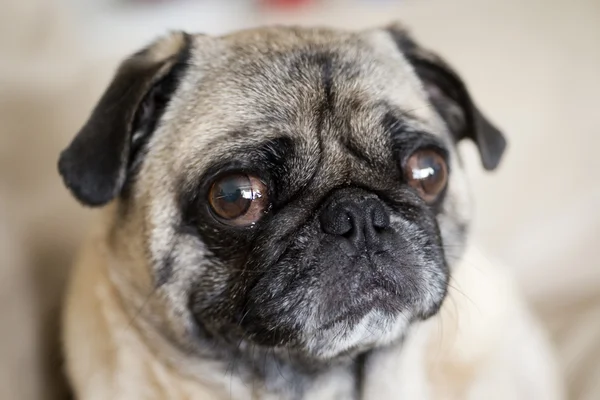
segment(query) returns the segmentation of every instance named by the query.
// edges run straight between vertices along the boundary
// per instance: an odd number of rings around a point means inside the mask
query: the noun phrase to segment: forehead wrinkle
[[[321,77],[320,82],[315,82],[315,89],[319,89],[318,95],[310,99],[318,104],[312,104],[317,116],[311,125],[312,134],[319,146],[319,158],[317,162],[317,169],[307,181],[316,181],[318,185],[337,186],[351,183],[353,174],[355,177],[357,168],[365,170],[365,163],[357,163],[356,160],[365,161],[371,172],[382,168],[388,168],[393,161],[391,150],[391,142],[381,127],[382,102],[368,98],[370,94],[354,81],[360,77],[359,69],[350,61],[343,61],[342,73],[337,73],[340,63],[336,55],[321,52],[309,55],[303,54],[303,65],[313,64],[320,67]],[[363,177],[366,171],[360,171]]]
[[[293,95],[290,99],[279,101],[277,97],[266,96],[271,108],[279,106],[291,110],[286,113],[287,118],[272,120],[273,127],[283,132],[287,132],[301,143],[307,151],[300,156],[303,160],[297,164],[301,171],[297,176],[303,185],[308,185],[318,174],[318,170],[324,166],[323,156],[325,144],[329,139],[323,136],[331,136],[331,121],[333,113],[332,109],[335,99],[335,92],[333,88],[333,83],[335,63],[335,55],[330,50],[321,48],[308,48],[291,55],[286,55],[280,61],[285,68],[281,67],[279,71],[284,76],[274,75],[269,75],[269,79],[274,80],[280,79],[284,82],[297,74],[301,79],[292,79],[286,87],[292,85],[298,90],[292,90]],[[279,92],[280,96],[287,96],[288,91]],[[304,94],[298,97],[298,93]]]
[[[392,152],[391,139],[388,134],[383,128],[381,124],[381,119],[384,112],[379,104],[373,105],[366,103],[361,103],[359,107],[346,111],[349,113],[348,117],[348,128],[345,132],[343,143],[348,150],[354,155],[357,161],[361,161],[375,169],[385,169],[387,165],[392,158]]]
[[[350,160],[348,149],[337,145],[327,149],[330,158],[324,159],[325,148],[332,139],[342,139],[351,145],[355,154],[366,160],[375,161],[381,166],[390,158],[386,156],[390,150],[385,134],[378,125],[379,112],[376,101],[389,101],[391,88],[408,91],[406,85],[399,87],[402,73],[395,61],[392,67],[372,48],[372,44],[365,45],[351,35],[338,38],[319,32],[272,32],[267,35],[269,40],[256,40],[262,33],[254,32],[241,41],[231,36],[231,41],[237,43],[226,45],[228,54],[220,58],[204,76],[206,78],[191,95],[195,98],[204,98],[202,106],[206,112],[188,107],[189,111],[202,112],[202,119],[187,117],[196,128],[210,117],[211,122],[205,124],[208,134],[199,142],[199,135],[193,135],[198,144],[190,143],[198,150],[197,159],[200,153],[219,155],[231,153],[230,144],[242,145],[284,133],[307,144],[310,149],[302,161],[296,162],[307,179],[315,175],[318,168],[330,172],[336,182],[347,181],[356,165]],[[232,138],[227,128],[240,123],[254,126],[255,132]],[[268,128],[262,129],[256,119],[268,119]],[[324,109],[330,114],[328,120],[319,118]],[[310,36],[310,40],[297,37],[306,34]],[[194,160],[193,165],[200,166],[201,160]],[[409,93],[403,100],[414,99]],[[359,105],[354,110],[352,101]],[[199,88],[208,82],[203,91]],[[331,162],[338,164],[332,168]]]

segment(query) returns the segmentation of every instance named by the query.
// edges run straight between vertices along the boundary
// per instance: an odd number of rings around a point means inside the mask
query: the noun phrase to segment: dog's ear
[[[412,65],[422,82],[432,104],[445,121],[457,141],[468,138],[474,141],[478,147],[483,165],[486,170],[492,170],[497,167],[506,147],[506,141],[502,133],[481,113],[472,100],[464,83],[455,71],[438,56],[418,45],[400,24],[394,24],[387,28],[400,50]]]
[[[183,73],[189,57],[191,41],[191,37],[183,32],[175,32],[161,38],[122,62],[110,84],[95,107],[88,120],[65,150],[61,153],[58,165],[59,171],[66,185],[80,202],[89,206],[101,206],[115,198],[121,191],[126,181],[128,172],[135,160],[136,153],[149,138],[177,85],[179,79]]]

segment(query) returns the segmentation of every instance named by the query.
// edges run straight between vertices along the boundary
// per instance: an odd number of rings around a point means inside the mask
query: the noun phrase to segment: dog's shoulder
[[[209,388],[178,374],[171,366],[159,361],[137,330],[132,316],[124,310],[120,295],[115,289],[110,270],[115,267],[108,244],[110,236],[110,209],[100,219],[90,232],[75,263],[69,284],[63,316],[63,342],[65,346],[65,360],[73,391],[78,398],[95,399],[130,399],[134,398],[155,399],[182,399],[186,398],[207,399],[225,398]]]
[[[549,399],[556,400],[564,398],[558,368],[548,340],[519,292],[517,284],[510,270],[497,262],[493,262],[476,249],[470,248],[455,270],[449,289],[449,295],[438,315],[413,327],[401,346],[375,352],[369,364],[365,398],[390,399],[485,399]]]
[[[472,246],[456,268],[449,289],[449,295],[438,317],[432,320],[431,338],[428,344],[426,359],[428,375],[437,398],[454,399],[494,399],[521,398],[527,392],[530,398],[559,399],[562,391],[559,371],[548,339],[522,295],[511,269],[491,259]]]

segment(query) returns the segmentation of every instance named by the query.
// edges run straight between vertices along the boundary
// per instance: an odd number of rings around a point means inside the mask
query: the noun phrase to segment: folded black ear
[[[472,100],[464,83],[455,71],[437,55],[419,46],[401,25],[396,24],[386,28],[393,38],[402,52],[415,69],[422,82],[432,104],[445,121],[455,137],[456,142],[468,137],[475,142],[479,150],[484,168],[488,170],[493,170],[498,166],[507,144],[503,135],[478,109]]]
[[[174,32],[153,43],[124,61],[118,69],[115,76],[96,106],[88,120],[67,148],[61,153],[58,164],[59,171],[66,185],[80,202],[89,206],[99,206],[104,205],[120,193],[127,178],[127,173],[133,161],[135,150],[140,148],[151,134],[177,85],[179,79],[182,75],[190,52],[190,36],[182,32]]]

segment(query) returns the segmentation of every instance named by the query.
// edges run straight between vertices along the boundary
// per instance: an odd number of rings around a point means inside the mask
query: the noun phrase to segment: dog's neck
[[[152,324],[152,314],[137,313],[143,302],[127,308],[129,303],[110,276],[109,269],[123,267],[114,263],[103,236],[92,235],[79,258],[71,279],[64,316],[63,333],[67,372],[77,399],[187,399],[204,400],[249,399],[272,400],[395,399],[414,400],[466,398],[471,389],[478,388],[499,368],[510,371],[504,354],[509,337],[504,334],[505,328],[515,323],[531,323],[513,297],[514,284],[503,268],[497,268],[476,252],[470,252],[465,261],[470,268],[455,268],[450,302],[446,302],[440,314],[417,326],[413,326],[402,345],[372,351],[352,361],[314,370],[302,368],[268,351],[244,351],[236,358],[230,350],[220,356],[215,350],[210,357],[201,357],[179,345],[161,330],[160,316]],[[511,398],[516,381],[474,398]],[[536,336],[525,336],[522,350],[526,351],[540,344]],[[549,388],[541,398],[552,398],[554,381],[544,381],[544,388]],[[522,379],[529,371],[511,363],[518,373],[515,378]],[[544,356],[538,360],[543,370],[548,359]],[[523,334],[518,324],[513,334]],[[478,274],[471,273],[475,266]]]
[[[372,379],[373,371],[367,376],[365,366],[375,358],[381,358],[383,353],[390,351],[399,352],[400,344],[395,345],[393,349],[375,349],[356,354],[348,355],[326,363],[304,359],[292,351],[262,347],[243,341],[234,342],[212,337],[201,332],[197,332],[202,354],[198,354],[196,346],[192,349],[182,346],[147,321],[141,318],[142,313],[134,314],[124,311],[131,322],[131,328],[144,342],[147,351],[162,365],[176,371],[176,375],[184,377],[189,380],[201,382],[206,378],[206,383],[213,385],[218,381],[219,392],[229,393],[227,398],[290,399],[362,399],[367,386]]]
[[[152,302],[131,285],[144,286],[143,277],[134,271],[135,280],[123,274],[128,270],[105,242],[93,235],[74,272],[71,292],[68,298],[86,300],[67,302],[65,340],[70,345],[67,354],[67,368],[76,393],[84,398],[100,398],[95,393],[101,393],[101,398],[126,399],[132,398],[257,399],[354,399],[371,398],[376,392],[378,400],[385,400],[386,387],[391,384],[395,387],[387,390],[393,399],[406,388],[424,387],[424,344],[414,345],[415,340],[425,343],[427,335],[410,335],[401,352],[400,346],[375,350],[331,363],[316,366],[286,352],[246,345],[225,345],[209,340],[203,341],[204,355],[199,355],[196,349],[187,348],[163,330],[159,308],[152,308]]]
[[[275,394],[277,398],[303,399],[308,398],[322,398],[315,393],[315,389],[339,393],[340,398],[351,399],[360,399],[364,384],[365,376],[365,365],[375,351],[369,350],[354,354],[349,354],[327,362],[306,359],[292,350],[261,347],[247,342],[239,341],[232,346],[230,342],[225,342],[221,340],[207,340],[208,347],[220,349],[214,357],[226,367],[223,372],[241,380],[247,385]]]
[[[179,345],[141,316],[145,313],[132,314],[122,309],[130,326],[125,328],[140,338],[149,357],[163,369],[171,372],[171,379],[183,379],[194,387],[215,386],[214,390],[227,398],[288,399],[354,399],[373,398],[364,393],[385,393],[385,385],[398,384],[398,377],[411,377],[411,382],[403,383],[402,387],[414,387],[416,382],[425,381],[423,361],[424,345],[410,345],[411,349],[400,351],[401,344],[346,356],[328,363],[317,363],[305,360],[291,352],[256,346],[241,342],[233,343],[218,339],[202,338],[203,356]],[[389,390],[391,398],[396,398],[399,388]],[[389,365],[387,369],[378,368],[377,365]],[[218,394],[211,394],[212,398],[219,398]],[[410,371],[405,373],[398,370]]]
[[[208,385],[215,386],[215,391],[210,398],[219,398],[217,393],[224,394],[226,399],[239,399],[254,398],[264,400],[282,399],[287,400],[321,400],[343,399],[356,400],[377,398],[381,400],[397,398],[398,394],[406,391],[408,399],[425,399],[429,397],[425,363],[428,334],[408,338],[408,348],[404,349],[401,343],[389,347],[374,349],[316,366],[284,351],[243,344],[237,348],[230,347],[221,342],[205,341],[210,356],[201,357],[187,353],[172,343],[168,342],[169,349],[164,348],[167,338],[162,337],[160,342],[155,338],[148,344],[147,351],[157,358],[162,367],[176,370],[173,376],[176,380],[183,378],[201,386]],[[155,346],[161,342],[162,351],[157,351]],[[424,326],[420,333],[427,332],[428,326]]]

